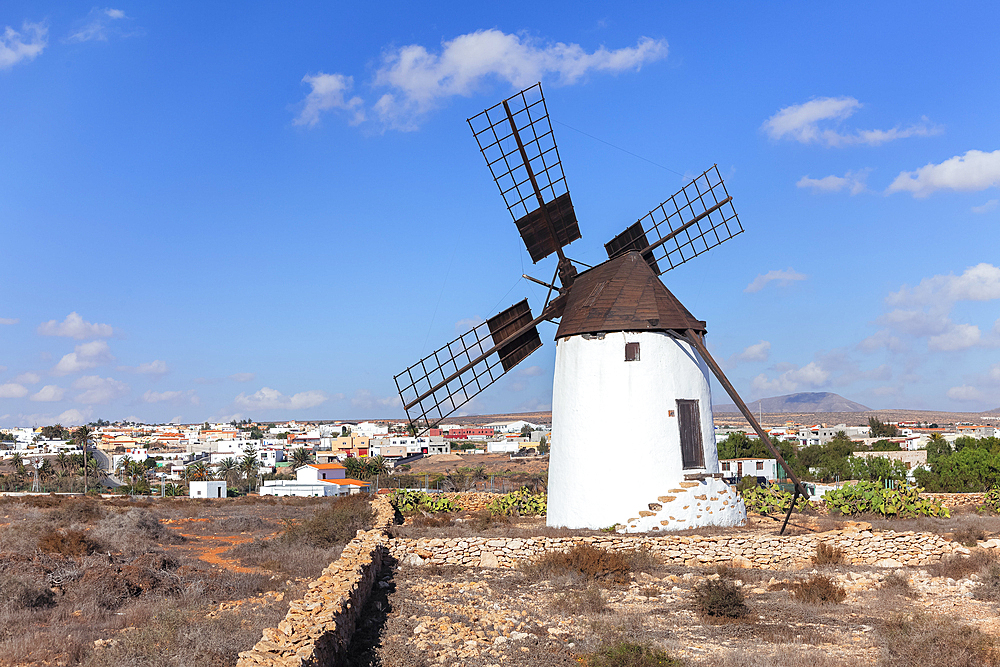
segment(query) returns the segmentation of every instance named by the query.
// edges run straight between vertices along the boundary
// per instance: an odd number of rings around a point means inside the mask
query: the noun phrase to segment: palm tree
[[[56,459],[58,465],[60,469],[64,471],[68,469],[69,465],[69,458],[64,451],[60,451]]]
[[[240,469],[239,461],[232,457],[228,457],[221,460],[218,465],[217,471],[217,475],[231,484],[234,476],[238,476]]]
[[[375,457],[369,457],[365,463],[365,471],[366,479],[382,475],[386,475],[389,471],[388,464],[384,457],[380,455]]]
[[[23,458],[19,452],[15,452],[11,459],[11,464],[17,474],[23,475],[25,471]]]
[[[259,461],[257,457],[257,450],[253,447],[247,447],[240,463],[240,471],[246,476],[247,482],[247,490],[249,494],[253,487],[253,481],[256,477],[259,470]]]
[[[187,467],[187,479],[195,481],[204,480],[208,478],[209,476],[208,470],[203,462],[197,462]]]
[[[367,468],[365,457],[360,458],[354,457],[349,457],[345,460],[344,464],[347,476],[353,479],[363,478],[366,474]]]
[[[92,431],[84,425],[77,428],[72,434],[72,438],[77,445],[82,447],[83,451],[84,483],[84,492],[86,495],[88,488],[88,482],[87,445]]]
[[[292,451],[292,460],[295,466],[296,467],[300,467],[311,462],[312,456],[310,452],[304,447],[300,447]]]

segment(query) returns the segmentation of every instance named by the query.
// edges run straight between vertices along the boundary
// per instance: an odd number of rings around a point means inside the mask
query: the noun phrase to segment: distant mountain
[[[804,392],[775,397],[763,398],[748,404],[749,409],[755,413],[761,412],[768,413],[821,413],[844,412],[862,412],[871,411],[871,408],[849,400],[835,393],[823,392]],[[713,405],[713,411],[721,413],[728,412],[739,412],[734,404]]]

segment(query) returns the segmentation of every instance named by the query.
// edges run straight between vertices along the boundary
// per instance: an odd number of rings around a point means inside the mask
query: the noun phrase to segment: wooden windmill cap
[[[663,284],[638,252],[632,251],[603,263],[578,275],[575,279],[569,292],[565,309],[556,334],[556,339],[580,334],[625,331],[662,331],[691,329],[702,333],[706,333],[706,323],[695,318]]]

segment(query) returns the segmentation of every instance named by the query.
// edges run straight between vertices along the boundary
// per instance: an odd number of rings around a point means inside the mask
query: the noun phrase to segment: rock
[[[479,563],[479,567],[484,568],[498,568],[500,565],[496,554],[490,552],[486,552],[481,555]]]

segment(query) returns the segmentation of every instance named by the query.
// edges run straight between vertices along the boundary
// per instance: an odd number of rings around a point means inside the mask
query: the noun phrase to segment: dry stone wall
[[[394,539],[389,542],[390,553],[400,561],[412,565],[427,563],[446,564],[474,567],[513,568],[520,562],[538,557],[548,551],[565,551],[578,544],[589,544],[606,550],[623,551],[647,550],[667,563],[695,566],[729,565],[748,568],[782,569],[810,563],[819,542],[843,550],[845,562],[890,567],[923,565],[938,562],[944,557],[955,553],[968,554],[970,550],[935,534],[891,531],[873,532],[862,524],[855,530],[837,530],[816,534],[796,536],[757,535],[735,536],[621,536],[549,538],[470,538]]]
[[[922,493],[921,496],[928,497],[941,501],[947,508],[966,507],[975,507],[984,504],[985,500],[985,493]]]
[[[239,653],[238,667],[310,667],[339,664],[351,640],[358,617],[366,602],[381,568],[387,549],[386,529],[393,521],[394,511],[385,495],[374,497],[375,529],[367,531],[358,531],[357,536],[344,549],[339,559],[326,568],[318,579],[309,585],[309,590],[303,598],[292,602],[286,615],[276,628],[266,628],[260,641],[251,650]]]

